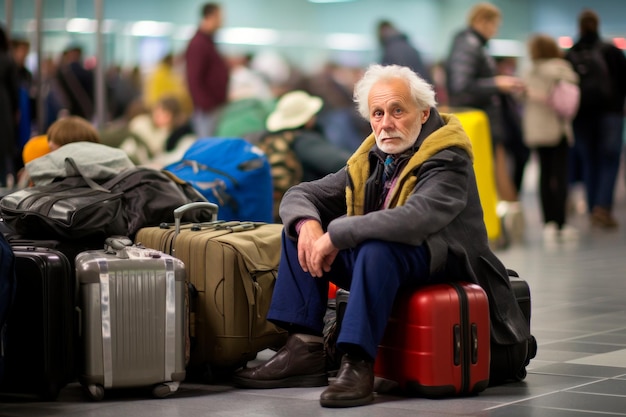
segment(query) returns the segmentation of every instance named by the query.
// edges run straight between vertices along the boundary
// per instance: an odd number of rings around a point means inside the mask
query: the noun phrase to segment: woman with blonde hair
[[[539,180],[539,192],[544,222],[544,239],[550,241],[576,238],[578,234],[577,230],[566,224],[566,206],[568,187],[568,166],[569,148],[573,143],[572,121],[560,116],[548,101],[551,91],[560,80],[578,85],[578,77],[570,63],[563,58],[563,54],[553,37],[538,33],[530,38],[527,45],[532,64],[524,76],[527,87],[524,110],[522,121],[525,144],[530,148],[536,150],[539,160],[540,175]]]

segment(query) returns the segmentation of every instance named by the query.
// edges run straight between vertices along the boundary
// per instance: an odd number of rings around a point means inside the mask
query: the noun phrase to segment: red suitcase
[[[376,376],[397,382],[404,391],[428,397],[435,397],[478,393],[487,387],[489,380],[490,346],[489,309],[487,295],[479,285],[459,282],[424,286],[414,291],[400,292],[396,301],[382,341],[379,347],[374,370]]]

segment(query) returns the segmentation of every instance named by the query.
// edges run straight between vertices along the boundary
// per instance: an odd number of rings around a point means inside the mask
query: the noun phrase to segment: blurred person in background
[[[244,99],[255,98],[264,101],[273,101],[275,96],[267,79],[261,74],[251,68],[251,63],[253,58],[253,54],[232,55],[227,60],[230,70],[230,74],[228,90],[228,101],[231,102]]]
[[[353,153],[361,145],[363,137],[367,136],[371,131],[371,127],[358,113],[354,107],[353,100],[354,85],[362,75],[362,69],[339,64],[335,62],[327,62],[321,70],[306,78],[303,88],[312,95],[320,97],[323,101],[324,105],[318,116],[318,122],[330,142]]]
[[[38,133],[43,133],[59,118],[67,115],[69,106],[68,100],[57,76],[58,70],[58,65],[52,57],[45,57],[42,61],[39,71],[41,71],[41,85],[38,86],[38,92],[42,95],[44,102],[43,131]]]
[[[166,150],[166,143],[173,130],[183,124],[186,119],[182,111],[181,104],[177,97],[171,96],[164,96],[151,107],[147,113],[141,114],[134,117],[130,120],[128,127],[129,132],[132,136],[131,140],[123,143],[119,147],[126,150],[133,161],[138,164],[145,164],[160,157]]]
[[[86,68],[83,63],[83,51],[81,46],[77,44],[70,44],[63,52],[57,75],[58,82],[65,96],[69,114],[81,117],[88,120],[92,119],[94,115],[94,95],[95,79],[93,70]]]
[[[303,167],[303,181],[310,181],[321,178],[327,174],[335,172],[343,167],[351,154],[349,151],[338,147],[329,142],[317,124],[317,115],[322,108],[324,102],[320,97],[312,96],[301,90],[297,90],[285,94],[278,101],[275,109],[268,117],[266,123],[267,130],[273,133],[289,131],[294,132],[293,148]]]
[[[19,115],[19,101],[18,90],[19,86],[17,72],[17,67],[10,51],[10,43],[8,35],[4,27],[0,26],[0,187],[12,186],[16,178],[16,172],[14,166],[14,159],[16,152],[17,132],[16,132]]]
[[[107,99],[108,103],[109,119],[116,120],[123,117],[128,107],[142,95],[141,82],[137,82],[136,78],[139,73],[138,67],[133,67],[130,71],[122,69],[119,65],[113,65],[106,72]]]
[[[19,156],[24,145],[28,141],[31,136],[35,116],[34,111],[36,107],[35,98],[36,100],[36,92],[34,87],[33,76],[31,72],[26,65],[26,59],[30,51],[30,42],[23,38],[13,38],[11,41],[11,49],[14,60],[17,66],[17,70],[19,87],[19,99],[20,115],[18,129],[18,155],[16,159],[20,162],[16,165],[16,169],[20,169],[23,165]]]
[[[147,108],[153,107],[158,101],[164,97],[176,97],[180,103],[182,113],[190,117],[193,111],[193,106],[187,85],[184,76],[178,71],[177,62],[181,58],[175,57],[172,53],[168,53],[161,59],[152,71],[146,78],[143,94],[144,104]]]
[[[139,101],[134,102],[129,108],[123,119],[118,120],[99,132],[101,142],[109,146],[124,150],[132,161],[136,164],[153,166],[160,169],[163,165],[161,159],[167,150],[167,143],[173,132],[188,122],[188,118],[183,114],[181,104],[177,97],[171,96],[164,96],[148,109]]]
[[[536,150],[539,160],[539,194],[544,226],[543,232],[544,240],[549,241],[575,239],[578,235],[578,231],[566,223],[566,206],[569,186],[568,177],[568,166],[569,150],[574,141],[572,129],[572,121],[559,116],[548,103],[548,98],[556,83],[562,80],[578,85],[578,76],[574,71],[570,63],[563,58],[563,54],[555,40],[547,35],[537,34],[530,38],[527,45],[532,66],[524,73],[524,79],[527,86],[524,103],[523,122],[524,143],[530,148]]]
[[[220,54],[214,42],[214,36],[216,32],[222,25],[222,13],[220,5],[213,3],[207,3],[202,6],[201,21],[197,31],[190,41],[186,51],[186,76],[194,108],[192,123],[195,132],[198,137],[211,137],[214,133],[219,116],[220,109],[227,101],[229,70],[227,62]]]
[[[507,155],[507,160],[510,166],[510,175],[518,195],[522,189],[523,177],[525,168],[530,156],[530,149],[524,144],[521,119],[522,115],[522,106],[520,102],[520,95],[506,92],[499,93],[502,106],[502,113],[504,121],[504,128],[507,133],[503,144]],[[517,72],[517,57],[496,57],[497,75],[504,75],[515,76]]]
[[[301,89],[285,93],[278,101],[275,108],[266,120],[266,130],[258,133],[260,137],[251,141],[259,146],[265,153],[271,166],[274,200],[274,218],[277,223],[281,222],[278,212],[279,206],[283,196],[289,188],[302,182],[321,178],[344,167],[351,153],[331,143],[325,136],[317,124],[317,117],[324,104],[320,97],[310,95]]]
[[[383,20],[378,23],[377,30],[378,40],[382,50],[382,55],[380,60],[382,65],[389,65],[394,64],[408,67],[430,83],[432,84],[432,77],[422,58],[421,54],[417,48],[410,43],[408,36],[400,31],[389,20]]]
[[[522,211],[518,199],[518,194],[509,169],[504,145],[510,132],[506,132],[506,125],[500,93],[521,93],[525,86],[520,78],[509,75],[498,75],[495,60],[490,56],[486,47],[489,40],[496,35],[502,20],[500,9],[491,3],[481,2],[473,6],[468,15],[468,27],[455,35],[446,64],[446,77],[449,106],[454,107],[469,107],[483,110],[488,116],[494,153],[495,180],[499,199],[499,213],[505,226],[505,233],[512,242],[522,239],[524,226]]]
[[[624,108],[626,93],[626,58],[623,52],[615,46],[601,40],[599,33],[600,18],[593,10],[583,10],[579,16],[579,39],[566,54],[566,59],[570,61],[580,77],[581,99],[579,111],[573,123],[575,142],[572,151],[573,167],[578,160],[581,166],[591,224],[600,228],[613,229],[619,225],[612,213],[615,187],[619,169],[624,127]],[[580,173],[572,172],[573,177]]]
[[[274,97],[279,97],[290,91],[303,88],[301,84],[304,78],[303,72],[286,59],[283,55],[272,49],[264,49],[255,53],[250,62],[250,68],[265,78],[269,84]]]
[[[275,106],[275,97],[267,79],[250,67],[251,54],[230,56],[227,60],[230,68],[230,73],[227,103],[222,108],[215,132],[215,137],[244,137],[264,130],[266,119]]]

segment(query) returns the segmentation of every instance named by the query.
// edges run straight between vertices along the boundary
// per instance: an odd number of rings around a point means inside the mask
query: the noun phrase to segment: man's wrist
[[[311,220],[316,220],[312,218],[302,218],[296,223],[295,228],[296,234],[299,235],[301,229],[305,223]]]

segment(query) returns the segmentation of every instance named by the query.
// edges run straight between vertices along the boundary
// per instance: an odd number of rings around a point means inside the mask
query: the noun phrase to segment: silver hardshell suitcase
[[[153,395],[163,397],[175,392],[185,376],[186,340],[185,269],[184,264],[176,258],[151,249],[130,246],[112,250],[110,246],[105,250],[84,251],[76,257],[76,273],[80,289],[80,302],[84,365],[79,380],[93,400],[103,399],[105,389],[154,386]]]

